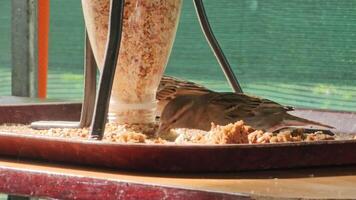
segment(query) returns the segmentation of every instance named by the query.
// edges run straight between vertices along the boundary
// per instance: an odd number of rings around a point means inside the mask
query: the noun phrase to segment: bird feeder
[[[102,138],[108,113],[108,120],[121,124],[151,124],[155,122],[156,112],[156,92],[169,58],[176,33],[181,10],[182,0],[161,0],[157,1],[141,0],[112,1],[108,0],[83,0],[82,4],[87,32],[91,48],[88,48],[94,56],[101,75],[92,122],[92,136]],[[243,92],[228,62],[212,32],[201,0],[194,0],[198,17],[203,31],[227,79],[235,92]],[[83,123],[75,124],[68,122],[38,122],[31,125],[35,127],[68,127],[83,126]],[[86,89],[91,87],[95,77],[91,77],[89,81],[86,81],[84,102],[85,108],[92,107],[93,101],[88,100],[93,94]],[[89,119],[92,115],[89,111],[83,110],[82,118]],[[87,66],[87,73],[94,70]],[[90,101],[91,104],[85,103]]]

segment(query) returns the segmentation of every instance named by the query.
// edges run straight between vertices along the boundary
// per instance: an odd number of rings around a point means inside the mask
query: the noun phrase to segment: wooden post
[[[12,30],[11,48],[12,56],[12,95],[17,96],[33,97],[37,97],[37,0],[12,0],[12,18],[11,16]]]

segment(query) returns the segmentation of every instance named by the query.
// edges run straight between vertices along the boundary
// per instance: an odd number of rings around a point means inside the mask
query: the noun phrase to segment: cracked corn
[[[336,138],[318,131],[310,134],[306,134],[301,131],[294,133],[289,130],[282,131],[278,133],[274,133],[264,132],[260,130],[255,131],[241,121],[223,126],[221,126],[212,124],[212,129],[208,132],[199,130],[185,129],[181,129],[173,130],[175,137],[173,138],[157,138],[153,137],[158,125],[122,125],[115,123],[107,123],[103,140],[105,141],[123,143],[136,143],[159,144],[165,144],[172,143],[172,141],[177,144],[244,144],[248,143],[252,144],[275,143],[311,141],[329,140],[333,140]],[[7,132],[23,134],[28,134],[77,139],[89,139],[89,128],[84,128],[80,129],[56,128],[45,130],[36,130],[32,129],[27,125],[8,125],[0,125],[0,132]]]
[[[174,143],[183,144],[187,143],[208,144],[239,144],[248,143],[248,134],[253,131],[250,126],[245,125],[243,121],[236,121],[238,122],[228,124],[224,126],[216,125],[212,122],[211,129],[209,132],[198,130],[185,129],[184,131],[179,134]]]

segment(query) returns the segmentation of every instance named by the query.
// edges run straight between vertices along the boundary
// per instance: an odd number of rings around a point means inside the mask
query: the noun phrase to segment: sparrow
[[[293,107],[284,106],[270,100],[244,94],[240,93],[224,92],[220,93],[211,91],[207,93],[199,95],[182,95],[173,99],[165,106],[160,119],[160,125],[157,134],[165,133],[172,128],[182,128],[197,129],[209,131],[211,127],[211,123],[218,125],[226,125],[241,120],[256,130],[262,130],[270,132],[274,132],[286,127],[297,126],[315,125],[321,127],[330,129],[334,127],[317,122],[294,116],[287,112],[293,110]]]
[[[170,76],[168,76],[164,75],[161,80],[156,94],[156,99],[158,102],[157,111],[156,115],[157,117],[161,116],[161,114],[165,106],[172,100],[179,96],[186,95],[200,95],[209,93],[214,91],[212,91],[205,87],[195,83]]]

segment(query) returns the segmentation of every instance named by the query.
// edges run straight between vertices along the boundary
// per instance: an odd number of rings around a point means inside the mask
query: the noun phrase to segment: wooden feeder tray
[[[344,140],[269,144],[245,144],[223,145],[188,145],[144,144],[121,144],[90,140],[84,140],[53,137],[0,132],[0,156],[22,159],[32,159],[53,162],[57,162],[129,170],[171,172],[231,172],[243,170],[253,170],[302,167],[344,165],[356,164],[356,140]],[[6,106],[0,106],[0,113],[8,113],[0,115],[0,124],[7,123],[28,123],[38,120],[78,120],[80,115],[80,104],[64,103],[49,103],[45,104]],[[295,114],[310,119],[317,119],[322,122],[327,122],[337,128],[337,130],[349,136],[355,132],[356,113],[347,112],[336,112],[316,110],[297,110]]]

